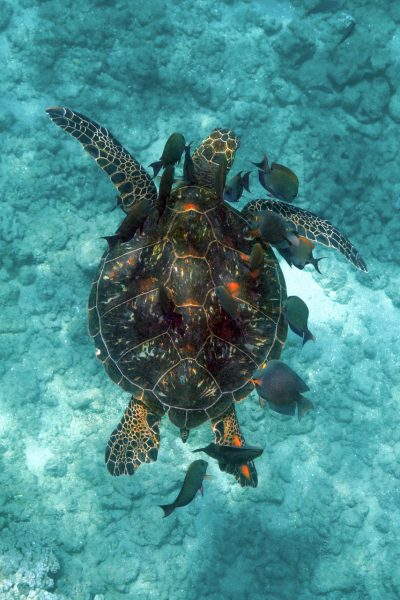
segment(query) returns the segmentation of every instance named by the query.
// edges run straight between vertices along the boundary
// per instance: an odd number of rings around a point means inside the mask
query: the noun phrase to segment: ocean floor
[[[256,0],[141,1],[135,0],[106,1],[0,0],[1,95],[0,220],[0,599],[5,600],[214,600],[240,598],[252,600],[393,600],[400,597],[400,358],[400,178],[399,171],[400,81],[400,4],[364,1],[310,0],[287,2]],[[158,462],[142,466],[133,477],[112,478],[104,465],[104,448],[130,397],[111,382],[98,361],[87,333],[86,308],[91,281],[105,246],[101,236],[113,234],[120,220],[114,187],[78,143],[53,125],[44,110],[47,106],[67,105],[107,127],[144,166],[157,159],[170,132],[181,131],[195,145],[216,126],[232,127],[242,138],[234,169],[250,169],[264,154],[296,171],[301,183],[295,204],[328,219],[357,246],[370,270],[360,273],[336,251],[319,246],[321,276],[311,266],[302,271],[283,265],[289,293],[301,296],[311,309],[309,325],[317,340],[301,347],[301,340],[290,332],[281,358],[306,380],[315,408],[301,422],[260,407],[254,394],[236,409],[249,443],[266,447],[258,462],[258,488],[241,488],[210,460],[211,481],[205,481],[205,494],[164,520],[159,505],[175,498],[194,449],[213,440],[208,424],[196,429],[185,446],[173,425],[164,419]],[[266,195],[253,174],[250,193],[241,202]],[[357,27],[339,46],[353,19]]]

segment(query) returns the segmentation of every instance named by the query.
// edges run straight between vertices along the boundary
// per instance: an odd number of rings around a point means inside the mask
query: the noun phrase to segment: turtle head
[[[196,149],[193,155],[193,161],[195,170],[196,178],[200,186],[214,188],[216,175],[219,166],[226,161],[226,176],[233,164],[235,154],[240,144],[239,139],[232,130],[217,128],[212,131],[209,135]]]

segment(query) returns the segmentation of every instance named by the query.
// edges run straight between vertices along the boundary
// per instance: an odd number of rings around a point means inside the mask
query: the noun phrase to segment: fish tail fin
[[[316,341],[316,337],[312,334],[308,328],[305,331],[303,339],[303,345],[304,347],[305,343],[311,340],[315,342]]]
[[[249,183],[249,179],[251,171],[247,171],[242,177],[241,175],[241,182],[244,188],[247,192],[250,192]]]
[[[264,154],[262,161],[258,163],[254,162],[252,163],[256,166],[263,172],[265,173],[269,171],[270,169],[267,156],[268,155]]]
[[[319,268],[319,261],[320,261],[326,258],[327,257],[323,257],[316,259],[313,256],[313,260],[309,262],[314,266],[314,267],[319,274],[321,274],[321,272]]]
[[[197,449],[191,451],[193,452],[201,452],[205,451],[205,448],[199,448]]]
[[[305,397],[301,396],[301,398],[298,402],[298,420],[301,421],[302,417],[310,410],[314,408],[314,405],[312,401]]]
[[[175,506],[174,503],[170,503],[172,504],[160,505],[159,504],[160,508],[164,511],[164,515],[163,518],[167,517],[168,516],[175,510]]]
[[[153,170],[153,179],[157,176],[163,165],[162,161],[160,160],[154,162],[149,165]]]
[[[109,248],[110,249],[111,249],[117,244],[119,240],[119,236],[117,235],[114,235],[110,236],[103,236],[102,239],[104,239],[107,241]]]

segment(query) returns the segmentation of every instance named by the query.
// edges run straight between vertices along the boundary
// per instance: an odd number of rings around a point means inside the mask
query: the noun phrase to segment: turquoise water
[[[283,600],[400,598],[400,498],[399,251],[400,9],[396,2],[344,1],[136,1],[105,2],[0,1],[1,96],[0,328],[1,378],[0,441],[0,598],[6,600],[165,600],[219,599]],[[44,110],[56,105],[69,106],[107,127],[144,166],[157,159],[170,132],[181,131],[197,145],[215,126],[232,127],[242,138],[234,170],[247,169],[266,152],[274,160],[291,167],[300,179],[300,193],[294,204],[330,220],[357,246],[370,270],[362,274],[333,249],[317,248],[322,275],[308,266],[303,272],[281,263],[290,293],[301,296],[310,308],[310,328],[317,340],[302,346],[291,332],[281,358],[307,381],[315,407],[301,422],[260,407],[254,393],[237,410],[247,441],[266,448],[258,462],[258,488],[241,488],[210,460],[211,481],[205,481],[205,494],[164,520],[158,505],[175,498],[194,448],[212,441],[208,425],[195,429],[184,446],[175,427],[164,419],[158,462],[142,466],[133,478],[112,478],[104,466],[104,448],[130,397],[112,383],[95,357],[93,344],[87,334],[86,307],[91,282],[106,243],[99,237],[114,232],[119,222],[115,188],[77,142],[53,125]],[[250,195],[246,191],[241,203],[265,195],[253,172]],[[336,48],[351,18],[357,23],[353,34]]]

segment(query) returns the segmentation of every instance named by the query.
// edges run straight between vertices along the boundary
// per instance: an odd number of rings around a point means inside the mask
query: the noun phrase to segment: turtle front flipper
[[[105,453],[105,460],[108,470],[113,476],[126,475],[133,475],[137,468],[143,463],[149,463],[157,460],[158,450],[160,442],[159,426],[160,420],[159,416],[149,411],[145,404],[133,397],[130,402],[121,421],[110,437]]]
[[[214,189],[216,175],[219,165],[224,157],[227,162],[226,174],[228,173],[233,163],[234,157],[240,143],[238,138],[232,130],[218,128],[213,130],[207,138],[201,142],[194,152],[192,157],[194,168],[196,181],[199,186],[203,186]]]
[[[358,269],[367,272],[368,268],[360,253],[346,237],[328,221],[321,218],[313,213],[284,202],[267,198],[255,200],[246,205],[242,213],[245,218],[249,220],[257,213],[268,210],[278,214],[293,225],[296,231],[308,239],[329,247],[335,248],[341,253]]]
[[[241,433],[234,405],[233,405],[219,417],[211,421],[211,425],[214,433],[214,440],[216,444],[223,446],[241,446],[245,445],[245,441],[244,437]],[[220,469],[234,475],[242,487],[246,486],[257,487],[258,481],[257,472],[255,467],[253,461],[249,461],[241,465],[227,463],[219,460],[219,465]]]
[[[95,159],[97,163],[108,175],[120,194],[120,204],[124,212],[128,212],[131,206],[147,198],[151,206],[155,205],[157,198],[157,188],[145,170],[111,134],[108,130],[83,115],[64,107],[51,107],[46,110],[53,122],[76,138],[83,146],[86,151]]]

